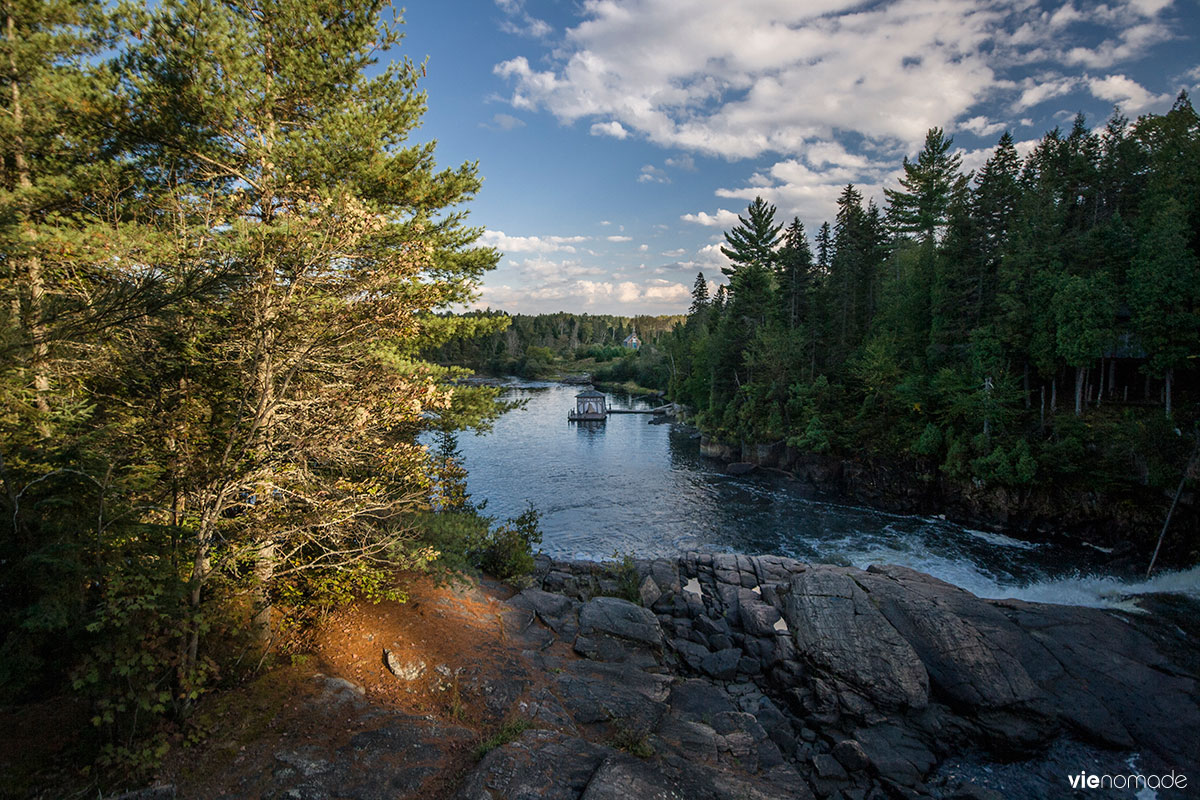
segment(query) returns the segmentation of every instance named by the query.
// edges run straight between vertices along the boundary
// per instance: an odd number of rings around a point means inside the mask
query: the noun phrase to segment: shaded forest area
[[[912,482],[971,497],[1005,516],[1090,517],[1098,528],[1156,534],[1196,445],[1200,335],[1200,120],[1185,94],[1168,113],[1128,121],[1117,113],[1096,132],[1079,116],[1068,131],[1052,130],[1023,159],[1006,133],[978,174],[963,174],[949,138],[934,128],[881,209],[850,184],[838,198],[836,219],[821,226],[811,242],[800,221],[776,221],[774,207],[757,198],[726,238],[728,284],[713,289],[698,275],[688,320],[661,343],[673,367],[670,396],[696,410],[696,424],[719,442],[784,444],[795,452],[902,467]],[[1196,549],[1194,528],[1178,546]]]

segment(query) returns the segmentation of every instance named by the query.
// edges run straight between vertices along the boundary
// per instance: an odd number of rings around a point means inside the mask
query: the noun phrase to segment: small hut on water
[[[576,408],[568,413],[568,421],[602,421],[607,419],[606,395],[594,389],[589,389],[576,395]]]

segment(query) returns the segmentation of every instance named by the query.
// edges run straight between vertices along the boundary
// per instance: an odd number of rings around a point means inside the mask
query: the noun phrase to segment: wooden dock
[[[673,404],[668,404],[652,409],[627,409],[609,408],[607,413],[614,414],[647,414],[658,415],[670,413],[674,408]]]

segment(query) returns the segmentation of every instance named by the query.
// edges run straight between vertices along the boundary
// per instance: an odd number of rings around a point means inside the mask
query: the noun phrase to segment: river
[[[817,497],[789,477],[765,470],[742,476],[726,475],[721,463],[701,457],[695,432],[682,425],[651,423],[648,415],[611,415],[605,423],[569,423],[566,418],[579,388],[557,384],[520,382],[507,387],[506,397],[525,401],[524,408],[502,415],[489,434],[461,436],[459,442],[469,474],[468,488],[475,502],[486,500],[485,513],[501,518],[517,515],[531,502],[541,513],[544,552],[557,558],[610,559],[615,555],[672,556],[685,550],[783,555],[807,561],[863,566],[883,562],[910,566],[987,598],[1013,597],[1040,602],[1133,608],[1128,598],[1146,592],[1179,592],[1200,598],[1200,568],[1156,574],[1150,581],[1107,573],[1105,553],[1083,544],[1033,544],[995,533],[973,530],[936,518],[892,514]],[[620,408],[648,407],[627,397],[609,394],[610,405]]]

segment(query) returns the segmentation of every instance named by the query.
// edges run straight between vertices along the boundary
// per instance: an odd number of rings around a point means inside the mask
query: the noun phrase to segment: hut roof
[[[576,395],[577,399],[578,398],[606,397],[603,393],[598,391],[594,389],[588,389]]]

